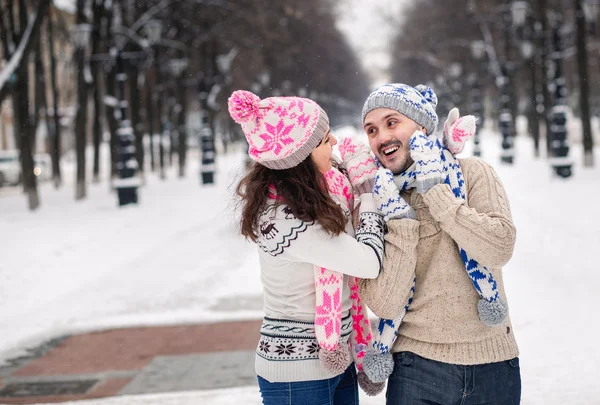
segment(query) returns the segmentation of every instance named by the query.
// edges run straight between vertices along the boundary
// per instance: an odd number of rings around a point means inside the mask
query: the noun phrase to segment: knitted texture
[[[461,153],[467,140],[472,137],[473,137],[476,131],[476,116],[470,115],[460,117],[458,108],[453,108],[449,113],[444,125],[442,143],[452,154],[456,155]]]
[[[480,296],[485,302],[480,304],[479,312],[481,321],[489,325],[496,325],[502,322],[506,316],[506,307],[500,300],[496,282],[490,271],[485,267],[480,265],[476,260],[471,258],[465,250],[459,247],[459,251],[467,272],[471,280],[474,287]],[[448,184],[456,198],[466,200],[466,189],[464,179],[460,165],[453,154],[447,149],[443,147],[437,138],[433,143],[433,148],[439,156],[439,159],[442,163],[442,182]],[[394,180],[400,191],[412,188],[418,185],[420,176],[419,167],[425,167],[422,162],[415,161],[415,165],[411,166],[411,168],[398,176]],[[496,302],[499,304],[491,305]]]
[[[343,275],[322,267],[314,266],[315,274],[316,301],[315,314],[315,334],[320,348],[319,357],[323,366],[327,369],[338,374],[342,373],[347,362],[346,355],[350,355],[346,344],[342,347],[338,344],[340,337],[341,307],[341,295],[343,284]],[[372,339],[371,329],[366,308],[362,303],[358,291],[358,281],[356,277],[348,277],[348,283],[350,290],[352,325],[350,341],[352,353],[357,369],[362,372],[362,360],[366,351],[370,347]],[[337,169],[333,168],[324,174],[330,195],[350,218],[354,204],[351,181]],[[366,218],[362,218],[360,228],[357,232],[364,239],[364,232],[369,232],[369,225],[364,223]],[[374,393],[381,387],[375,384],[370,385],[363,380],[363,384],[369,392]],[[378,257],[381,264],[382,258],[383,245],[381,245],[378,253]],[[380,234],[384,234],[382,228]],[[373,247],[371,242],[369,246]]]
[[[438,117],[436,113],[437,97],[432,89],[423,85],[412,87],[408,85],[399,83],[393,83],[381,86],[370,94],[364,104],[362,111],[362,121],[364,122],[367,114],[371,111],[378,108],[389,108],[398,111],[425,128],[428,134],[434,133],[438,123]]]
[[[350,213],[354,206],[354,198],[351,184],[349,179],[336,168],[332,168],[323,174],[324,175],[330,195],[339,206],[343,209],[346,214]]]
[[[375,185],[373,189],[373,195],[377,205],[378,210],[383,214],[386,222],[392,219],[399,218],[405,218],[416,219],[416,215],[414,211],[400,195],[400,193],[394,182],[394,176],[391,170],[381,168],[377,170],[375,181]]]
[[[390,351],[397,337],[397,331],[413,299],[414,295],[416,280],[414,276],[413,283],[407,303],[399,314],[393,319],[379,319],[378,326],[373,341],[372,349],[365,358],[364,370],[371,381],[378,382],[384,381],[390,376],[393,371],[393,358],[390,363],[391,356]]]
[[[371,192],[374,185],[375,177],[377,166],[373,157],[371,156],[370,149],[367,145],[358,141],[352,137],[347,137],[342,139],[338,146],[343,165],[348,173],[348,177],[353,188],[357,194],[361,194]]]
[[[409,141],[411,157],[415,163],[416,185],[416,189],[418,193],[423,194],[437,184],[441,183],[442,179],[442,165],[439,152],[435,147],[434,141],[428,137],[421,131],[417,129],[411,137]]]
[[[357,380],[358,384],[363,391],[369,396],[375,396],[379,394],[384,390],[385,386],[385,382],[376,383],[370,380],[364,371],[359,371],[357,374]]]
[[[314,266],[314,272],[316,296],[315,317],[315,334],[320,348],[319,357],[324,367],[331,372],[338,374],[344,371],[350,354],[347,347],[338,347],[340,336],[340,326],[342,309],[341,304],[341,299],[343,283],[343,274],[318,266]],[[330,168],[324,175],[330,195],[349,217],[351,209],[354,205],[351,185],[347,177],[335,168]]]
[[[321,141],[329,128],[329,120],[323,109],[316,103],[309,99],[294,97],[272,97],[262,100],[253,93],[241,89],[232,93],[228,101],[228,106],[230,117],[241,126],[249,145],[248,153],[251,159],[271,169],[287,169],[297,165],[309,156],[312,151]]]

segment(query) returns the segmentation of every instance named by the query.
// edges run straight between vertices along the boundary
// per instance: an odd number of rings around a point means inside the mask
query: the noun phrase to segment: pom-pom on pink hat
[[[261,100],[258,96],[248,91],[237,90],[229,97],[228,104],[229,112],[234,121],[241,125],[242,129],[249,144],[249,154],[252,159],[265,167],[278,170],[291,168],[297,165],[307,158],[315,147],[319,145],[329,128],[329,122],[327,114],[316,102],[305,98],[293,97],[272,97]]]

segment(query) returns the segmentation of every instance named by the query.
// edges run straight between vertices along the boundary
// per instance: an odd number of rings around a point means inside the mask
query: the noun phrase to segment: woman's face
[[[313,162],[321,173],[325,173],[332,168],[331,159],[332,161],[332,150],[333,146],[337,144],[336,138],[332,135],[330,130],[328,130],[321,142],[311,153],[311,158]]]

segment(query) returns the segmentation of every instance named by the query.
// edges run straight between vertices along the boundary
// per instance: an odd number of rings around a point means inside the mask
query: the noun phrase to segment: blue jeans
[[[426,359],[410,352],[400,352],[394,354],[394,370],[388,381],[386,397],[388,405],[422,404],[439,405],[519,405],[521,396],[521,382],[519,362],[518,358],[501,362],[470,366],[454,365]]]
[[[358,388],[355,367],[352,363],[349,368],[342,374],[333,378],[324,380],[316,380],[297,382],[270,382],[259,376],[258,377],[258,383],[264,405],[359,405],[359,399]]]

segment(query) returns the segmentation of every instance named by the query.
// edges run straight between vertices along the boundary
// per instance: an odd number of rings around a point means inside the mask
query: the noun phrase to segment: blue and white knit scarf
[[[475,259],[471,258],[465,250],[459,247],[459,252],[464,263],[466,271],[481,298],[478,304],[478,309],[480,320],[489,326],[499,325],[504,321],[507,312],[505,304],[501,301],[495,280],[492,274],[486,267],[479,264]],[[403,318],[412,302],[415,289],[416,278],[415,276],[408,302],[399,315],[393,319],[380,319],[373,341],[374,352],[364,362],[365,371],[372,381],[385,381],[393,369],[393,361],[389,355],[387,359],[377,358],[377,354],[384,355],[388,354],[396,339],[398,330]],[[443,168],[443,182],[449,185],[455,196],[466,201],[466,187],[462,171],[459,163],[455,156],[436,139],[435,146],[440,152],[440,158]],[[411,167],[401,174],[395,177],[395,182],[401,192],[415,187],[418,173],[416,168],[420,166],[416,162]]]

